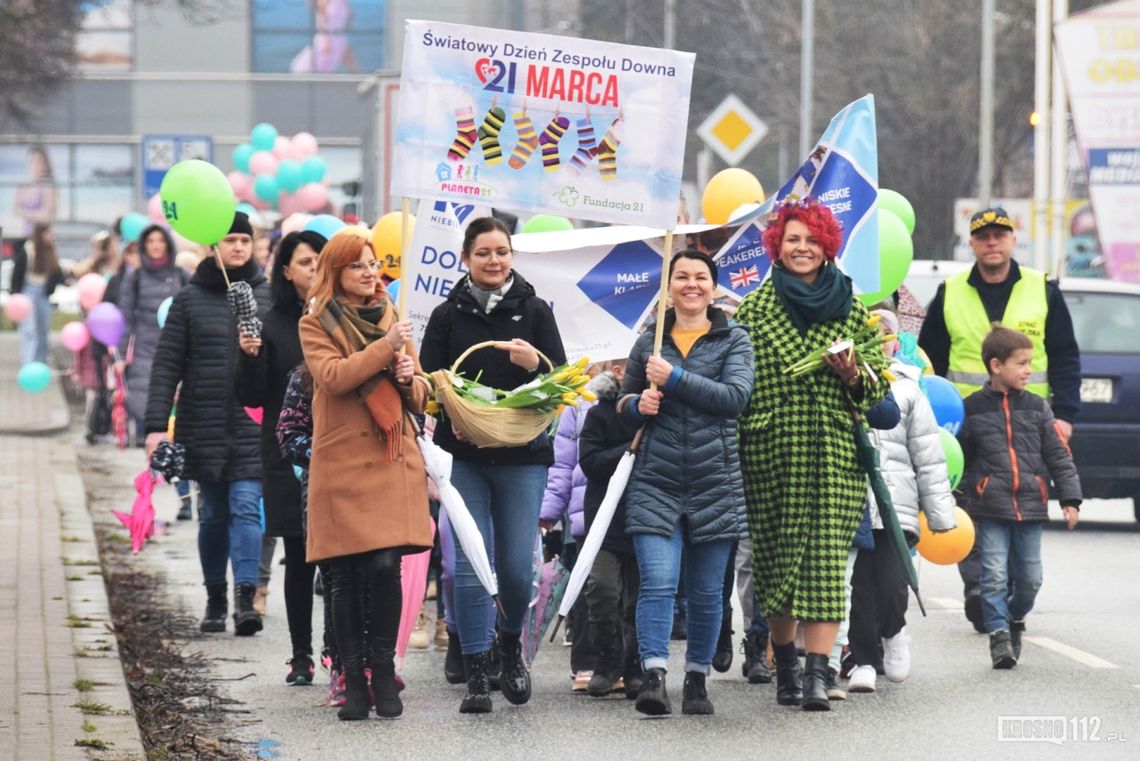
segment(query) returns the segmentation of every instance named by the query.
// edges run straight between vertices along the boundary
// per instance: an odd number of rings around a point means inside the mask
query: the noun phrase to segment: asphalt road
[[[674,643],[669,685],[677,713],[666,719],[643,718],[622,698],[593,699],[570,691],[568,648],[544,643],[533,666],[534,695],[529,705],[514,708],[496,693],[493,714],[465,717],[456,712],[464,687],[447,685],[442,677],[443,652],[409,651],[405,664],[405,715],[397,720],[342,723],[323,703],[328,679],[318,670],[318,686],[298,689],[284,683],[290,649],[281,593],[283,567],[275,565],[265,631],[250,640],[222,634],[190,644],[212,657],[219,686],[249,711],[232,733],[250,743],[250,757],[286,759],[462,758],[467,759],[702,759],[755,757],[873,759],[1140,759],[1140,660],[1135,660],[1140,624],[1140,534],[1129,500],[1089,502],[1076,532],[1054,523],[1044,536],[1045,583],[1030,619],[1021,662],[1012,672],[991,670],[987,642],[962,616],[957,569],[922,563],[919,573],[929,615],[923,619],[911,600],[912,666],[910,678],[896,685],[880,677],[878,693],[852,696],[829,713],[809,713],[776,705],[773,685],[749,686],[740,676],[738,654],[729,674],[715,674],[710,684],[715,716],[687,717],[679,714],[683,643]],[[206,601],[197,558],[195,523],[175,523],[176,500],[171,487],[159,487],[158,516],[174,525],[133,560],[166,573],[170,592],[198,616]],[[112,474],[87,485],[96,510],[130,506],[130,478],[142,463],[140,451],[122,452],[103,446],[79,454],[103,464]],[[1021,739],[1034,731],[1049,735],[1050,742]],[[321,603],[314,609],[315,631],[321,632]]]

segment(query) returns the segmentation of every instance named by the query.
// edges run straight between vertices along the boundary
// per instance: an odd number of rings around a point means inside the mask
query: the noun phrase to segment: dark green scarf
[[[791,274],[780,264],[773,265],[771,272],[774,289],[800,336],[806,336],[810,325],[848,317],[852,307],[853,291],[851,281],[833,262],[822,267],[813,283],[808,284]]]

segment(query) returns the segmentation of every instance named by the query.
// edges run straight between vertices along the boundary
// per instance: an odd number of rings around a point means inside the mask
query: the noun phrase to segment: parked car
[[[938,286],[948,278],[971,267],[973,263],[953,260],[914,260],[911,264],[904,284],[911,292],[914,297],[924,308],[928,307],[936,292]]]
[[[1067,278],[1061,288],[1071,313],[1081,356],[1082,374],[1081,391],[1082,409],[1074,427],[1071,447],[1086,498],[1133,498],[1135,518],[1140,522],[1140,285],[1085,278]]]

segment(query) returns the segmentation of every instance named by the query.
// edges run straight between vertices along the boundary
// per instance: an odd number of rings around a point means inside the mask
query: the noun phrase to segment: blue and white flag
[[[760,208],[729,223],[743,226],[713,258],[718,262],[722,292],[738,301],[761,284],[769,272],[768,257],[760,244],[760,237],[769,215],[776,205],[788,199],[795,200],[810,195],[831,209],[842,226],[843,239],[837,258],[839,265],[852,279],[857,292],[876,292],[879,287],[878,229],[876,212],[878,189],[877,142],[873,95],[866,95],[838,112],[798,171]]]

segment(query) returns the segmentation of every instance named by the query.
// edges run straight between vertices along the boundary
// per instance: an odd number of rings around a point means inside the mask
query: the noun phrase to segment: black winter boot
[[[207,633],[225,632],[226,628],[227,604],[227,584],[207,585],[208,600],[206,610],[200,625],[200,632]]]
[[[363,669],[359,668],[347,672],[345,676],[345,691],[344,695],[345,701],[338,712],[338,718],[345,721],[356,720],[363,720],[368,718],[371,703],[368,688]]]
[[[644,676],[639,655],[636,635],[628,638],[625,650],[623,673],[624,691],[627,701],[636,699],[642,687]]]
[[[683,687],[683,696],[682,713],[688,715],[710,715],[714,713],[713,705],[707,696],[706,677],[703,673],[695,672],[686,672]]]
[[[1010,669],[1016,666],[1017,661],[1012,648],[1010,633],[1004,630],[1000,630],[989,634],[989,639],[992,667],[1001,670]]]
[[[371,668],[371,686],[374,697],[377,715],[384,718],[395,718],[402,714],[403,708],[395,678],[394,659],[394,652],[390,651],[386,653],[380,653],[380,660],[373,661]]]
[[[487,671],[488,675],[490,690],[495,691],[500,690],[500,686],[502,667],[502,662],[499,645],[500,633],[496,631],[492,643]]]
[[[666,688],[666,671],[661,668],[651,668],[645,673],[643,682],[635,704],[635,709],[639,712],[647,715],[656,716],[671,714],[671,707]]]
[[[603,697],[608,695],[614,690],[614,682],[624,674],[622,654],[620,650],[620,643],[615,639],[609,638],[597,642],[598,654],[594,665],[593,674],[587,687],[588,694],[594,697]]]
[[[444,670],[445,680],[450,684],[460,684],[466,681],[463,656],[458,631],[448,628],[448,646],[444,663]]]
[[[251,636],[260,631],[263,627],[261,616],[253,609],[253,602],[257,587],[253,584],[238,584],[235,590],[235,611],[233,615],[235,624],[235,636]]]
[[[744,659],[742,666],[742,674],[750,684],[766,684],[772,682],[772,674],[767,662],[767,651],[768,637],[755,633],[749,633],[743,641]]]
[[[804,696],[801,667],[794,640],[782,645],[773,643],[773,652],[776,665],[777,701],[780,705],[801,705]]]
[[[712,666],[718,673],[725,673],[731,668],[733,657],[731,618],[726,618],[722,622],[715,652],[712,661]]]
[[[521,705],[529,702],[531,695],[531,677],[522,655],[521,637],[520,633],[508,633],[504,632],[499,634],[498,645],[501,663],[500,688],[505,698],[514,705]]]
[[[490,663],[490,651],[462,656],[467,674],[467,691],[460,705],[459,713],[490,713],[492,709],[488,671]]]
[[[1010,621],[1010,643],[1015,660],[1020,660],[1021,655],[1022,637],[1025,630],[1025,621]]]
[[[803,695],[802,708],[806,711],[830,711],[830,701],[827,694],[828,672],[828,658],[827,654],[807,653],[805,661],[805,666],[803,678]]]

